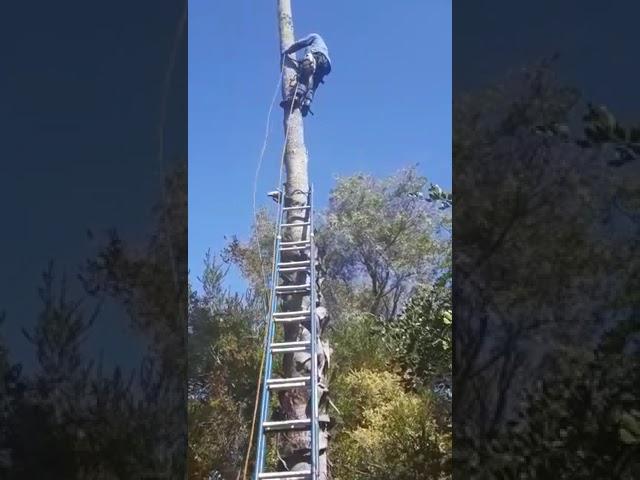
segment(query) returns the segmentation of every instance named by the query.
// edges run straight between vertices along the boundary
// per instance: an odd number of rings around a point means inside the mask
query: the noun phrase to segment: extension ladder
[[[271,479],[302,480],[318,478],[319,449],[318,376],[317,348],[318,344],[318,327],[315,312],[317,298],[316,293],[316,276],[313,216],[311,188],[308,193],[306,206],[286,206],[283,188],[276,200],[279,204],[277,219],[277,229],[271,285],[271,303],[267,327],[264,378],[262,383],[259,428],[254,480]],[[310,444],[310,470],[297,471],[265,472],[265,462],[268,435],[272,433],[295,431],[309,431],[311,435]],[[306,388],[310,390],[311,418],[290,420],[269,420],[270,392]],[[311,352],[310,375],[291,378],[276,378],[272,376],[272,366],[274,355],[292,353],[303,351]],[[282,342],[274,342],[277,324],[310,323],[310,340]],[[309,297],[309,308],[298,311],[278,311],[281,297],[290,294],[302,294]],[[279,285],[281,273],[306,272],[307,281],[302,284],[292,285]],[[306,234],[302,240],[283,242],[282,237],[285,229],[294,227],[305,227]],[[309,252],[306,260],[281,262],[281,253],[290,251]],[[306,213],[304,222],[286,223],[286,213],[293,210]]]

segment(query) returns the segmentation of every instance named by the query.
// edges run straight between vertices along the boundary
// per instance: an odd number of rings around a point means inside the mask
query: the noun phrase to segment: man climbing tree
[[[294,61],[297,66],[298,82],[298,89],[295,100],[297,100],[304,118],[310,110],[310,106],[319,83],[323,83],[323,78],[331,72],[331,64],[327,46],[320,34],[312,33],[294,43],[282,52],[282,63],[287,59],[292,60],[288,55],[292,54],[306,47],[304,59],[300,62]],[[288,98],[281,103],[281,106],[286,109],[292,98]]]
[[[282,237],[282,241],[298,243],[310,238],[311,233],[303,209],[299,210],[293,207],[305,207],[309,198],[308,158],[304,140],[303,116],[307,111],[313,95],[314,88],[328,71],[329,60],[327,47],[317,34],[295,42],[290,0],[278,0],[278,22],[280,38],[280,50],[284,56],[306,46],[314,67],[308,77],[301,77],[298,65],[292,66],[291,62],[283,63],[282,98],[293,100],[300,88],[300,81],[305,82],[303,101],[306,105],[305,109],[284,109],[285,148],[283,161],[286,171],[286,184],[281,201],[287,206],[286,222],[289,226]],[[329,440],[327,405],[329,389],[327,375],[331,350],[327,341],[317,341],[317,388],[313,394],[306,388],[291,389],[279,392],[279,418],[288,421],[306,421],[315,404],[319,427],[314,441],[310,431],[299,430],[283,432],[277,440],[276,447],[280,470],[288,472],[312,472],[313,480],[328,480],[327,448]],[[317,339],[321,338],[329,320],[319,286],[322,281],[319,270],[318,275],[307,279],[318,297],[308,293],[293,293],[282,296],[281,312],[311,311],[311,302],[315,303],[314,314],[308,322],[283,324],[285,342],[297,342],[311,339],[312,324],[318,322]],[[312,358],[309,350],[284,353],[282,361],[282,378],[296,378],[311,376]],[[280,262],[309,261],[311,272],[316,266],[316,251],[283,251]],[[283,288],[297,284],[306,273],[296,272],[282,274]],[[292,475],[291,478],[305,478],[298,476]]]

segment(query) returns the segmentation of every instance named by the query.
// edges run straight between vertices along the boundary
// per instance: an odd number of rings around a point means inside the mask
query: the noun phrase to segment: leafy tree
[[[336,478],[402,478],[419,471],[438,472],[445,478],[450,474],[451,443],[450,404],[445,405],[429,388],[421,388],[415,373],[405,372],[419,355],[418,365],[439,361],[438,374],[450,371],[450,356],[441,344],[421,346],[420,325],[433,325],[433,338],[445,328],[441,310],[450,304],[450,283],[446,277],[451,267],[450,251],[451,195],[430,184],[412,168],[382,180],[360,175],[338,180],[328,210],[322,213],[316,232],[327,280],[320,286],[332,316],[339,320],[331,324],[330,382],[336,389],[330,409],[338,415],[332,431],[337,443],[329,448]],[[260,257],[256,244],[260,245],[264,270],[270,266],[273,242],[273,219],[263,210],[246,243],[233,236],[222,256],[225,263],[237,265],[254,293],[234,303],[223,288],[224,265],[206,258],[201,293],[192,292],[189,316],[190,340],[190,476],[195,479],[219,474],[221,478],[236,478],[242,461],[239,445],[246,445],[261,345],[262,316],[254,312],[252,319],[246,312],[260,310],[260,295],[265,293]],[[381,457],[377,466],[370,472],[363,466],[366,456],[358,451],[360,447]],[[415,300],[401,319],[398,315],[403,304],[415,294]],[[403,330],[416,337],[413,344],[400,342]],[[395,431],[384,419],[388,414],[399,421]],[[378,437],[377,444],[363,442],[368,433]],[[277,452],[269,449],[269,462],[277,462]],[[221,455],[223,443],[230,447],[225,461]],[[358,246],[355,237],[367,242],[364,249]],[[363,399],[375,391],[375,402]],[[362,467],[359,477],[349,467]],[[384,477],[384,471],[394,472],[395,477]],[[376,267],[367,271],[367,263]],[[404,382],[403,376],[416,382]],[[434,285],[445,274],[445,280]]]
[[[42,310],[35,327],[24,333],[36,350],[38,368],[33,375],[19,379],[20,387],[16,386],[17,379],[5,380],[11,407],[2,446],[8,452],[9,460],[5,478],[34,478],[45,475],[49,478],[82,479],[120,478],[144,475],[158,469],[159,465],[166,466],[166,459],[158,457],[158,446],[164,433],[161,427],[167,416],[162,388],[163,383],[147,359],[141,367],[137,384],[135,371],[126,379],[118,367],[111,376],[104,376],[101,364],[96,365],[81,354],[84,339],[99,311],[95,308],[90,315],[86,315],[82,300],[69,297],[64,280],[56,286],[54,270],[51,266],[43,275],[43,285],[40,291]]]
[[[626,350],[632,346],[632,337],[640,332],[640,324],[637,319],[630,319],[606,334],[591,359],[583,361],[568,360],[561,368],[548,374],[529,390],[516,417],[492,439],[482,442],[473,441],[465,473],[470,478],[516,478],[528,479],[552,477],[562,479],[633,479],[640,471],[640,398],[637,387],[639,381],[640,361]]]
[[[451,433],[437,424],[437,408],[431,395],[406,392],[402,388],[400,378],[392,372],[377,372],[357,369],[339,380],[338,405],[342,414],[343,427],[336,437],[332,455],[334,479],[442,479],[451,478]]]
[[[400,317],[390,322],[382,321],[367,313],[354,314],[335,326],[331,337],[336,349],[332,371],[338,420],[335,430],[335,441],[331,453],[335,478],[451,478],[451,428],[450,401],[432,393],[432,381],[445,379],[450,388],[451,355],[450,286],[444,278],[440,283],[431,287],[424,286],[418,289]]]
[[[368,313],[354,313],[334,327],[330,337],[335,349],[332,359],[336,367],[333,371],[333,378],[347,372],[364,368],[374,371],[381,371],[388,370],[392,351],[387,340],[381,331],[379,319]]]
[[[165,180],[165,194],[154,210],[156,218],[156,226],[145,251],[140,252],[124,242],[115,231],[111,231],[106,243],[95,258],[89,259],[80,277],[88,294],[96,298],[106,297],[121,304],[126,308],[132,327],[152,340],[152,346],[157,352],[167,372],[174,372],[177,380],[176,389],[182,388],[185,369],[184,361],[185,355],[185,335],[188,287],[179,280],[187,277],[187,181],[186,168],[180,165]]]
[[[455,395],[461,418],[482,437],[505,422],[515,404],[511,392],[518,392],[549,367],[555,359],[565,355],[584,356],[585,339],[593,339],[602,319],[591,312],[610,309],[611,300],[624,289],[623,282],[615,281],[613,273],[624,269],[632,257],[629,243],[606,236],[612,227],[612,201],[617,183],[601,152],[586,152],[580,147],[555,136],[540,135],[536,130],[537,125],[565,124],[581,103],[577,91],[560,84],[549,65],[544,64],[510,75],[500,85],[454,100],[454,181],[464,197],[457,198],[456,234],[454,239],[456,280],[454,284]]]
[[[328,210],[323,216],[318,235],[318,244],[323,256],[327,273],[327,299],[333,299],[329,306],[338,312],[365,311],[388,319],[393,318],[417,282],[426,283],[447,267],[449,243],[447,235],[448,214],[429,201],[427,180],[416,172],[416,168],[409,168],[385,179],[379,180],[367,175],[357,175],[339,179],[331,193]]]
[[[385,336],[392,347],[394,355],[400,365],[405,378],[413,388],[431,387],[435,380],[446,380],[450,394],[452,343],[451,288],[444,280],[432,285],[421,286],[407,304],[398,319],[383,326],[385,330]]]
[[[316,237],[326,279],[322,289],[330,310],[335,318],[361,311],[392,318],[417,284],[435,279],[450,267],[450,211],[440,208],[451,204],[451,194],[432,184],[412,167],[398,172],[383,180],[360,174],[339,179],[332,192],[328,209],[319,215]],[[265,210],[260,210],[248,240],[243,242],[233,235],[223,254],[224,260],[238,267],[255,292],[264,292],[264,274],[269,275],[273,249],[274,218]],[[260,254],[255,246],[260,244]]]
[[[150,392],[148,399],[154,412],[164,411],[164,419],[148,431],[153,446],[148,449],[163,460],[157,462],[158,474],[182,472],[186,469],[187,427],[185,422],[187,390],[184,380],[187,374],[186,355],[186,343],[188,288],[180,279],[187,279],[187,181],[186,162],[182,162],[166,176],[162,197],[153,210],[156,222],[145,249],[140,251],[123,241],[115,231],[111,233],[107,243],[96,257],[88,261],[80,277],[88,294],[97,299],[105,298],[124,307],[128,315],[131,327],[149,339],[149,356],[152,360],[154,376],[158,377],[149,384]]]
[[[583,119],[586,141],[574,141],[566,125],[575,126],[577,115],[585,106],[578,93],[557,81],[550,64],[543,63],[509,76],[497,86],[454,100],[454,183],[465,196],[456,199],[458,210],[455,239],[454,326],[456,372],[454,409],[462,422],[455,422],[457,461],[468,478],[635,478],[627,457],[636,455],[620,443],[611,413],[621,406],[617,392],[603,385],[633,378],[631,361],[620,351],[614,355],[597,350],[605,326],[616,325],[632,311],[637,311],[637,297],[629,294],[638,283],[638,241],[628,233],[637,229],[632,202],[637,179],[628,174],[633,162],[619,163],[622,134],[607,115],[589,110]],[[630,405],[623,407],[630,431],[635,429]],[[523,405],[519,403],[521,392],[529,392]]]
[[[262,346],[262,341],[257,320],[263,313],[262,303],[256,295],[249,294],[244,297],[229,294],[223,286],[226,271],[221,264],[207,254],[204,272],[201,279],[201,293],[191,291],[189,317],[189,478],[205,479],[212,475],[221,475],[225,478],[234,478],[243,466],[251,424]]]
[[[275,219],[266,209],[262,209],[257,212],[256,219],[252,227],[249,241],[245,243],[240,241],[236,235],[232,236],[228,244],[222,252],[222,256],[225,262],[238,266],[243,276],[249,283],[252,290],[259,293],[267,304],[269,291],[265,288],[271,274],[271,263],[273,256],[273,245],[275,229]]]
[[[96,479],[137,478],[155,474],[178,474],[183,469],[184,447],[184,400],[181,396],[184,374],[180,364],[181,335],[181,293],[177,285],[181,266],[186,266],[186,259],[180,256],[186,249],[186,178],[183,171],[176,171],[168,179],[168,194],[158,206],[158,227],[145,254],[135,254],[114,234],[96,259],[90,260],[81,277],[85,291],[71,297],[65,277],[57,278],[52,266],[44,273],[40,295],[42,307],[34,329],[24,332],[35,350],[38,363],[34,374],[20,376],[18,368],[11,367],[3,372],[5,397],[0,404],[9,409],[0,434],[0,452],[5,455],[0,465],[2,478]],[[150,348],[139,368],[126,372],[116,367],[111,374],[105,374],[101,363],[82,355],[82,346],[95,318],[105,313],[92,306],[108,300],[120,302],[127,308],[132,325],[150,338]]]

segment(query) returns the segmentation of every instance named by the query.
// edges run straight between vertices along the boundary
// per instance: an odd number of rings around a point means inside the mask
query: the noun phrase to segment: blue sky
[[[11,75],[0,75],[0,128],[4,133],[2,144],[4,161],[0,163],[0,216],[3,230],[0,239],[0,312],[6,312],[6,321],[0,325],[0,343],[5,337],[14,360],[22,362],[27,370],[34,365],[35,352],[21,331],[33,327],[43,306],[38,289],[43,284],[41,275],[50,260],[55,262],[56,288],[66,273],[68,298],[83,299],[85,292],[75,275],[107,243],[106,230],[115,229],[128,246],[142,247],[156,231],[156,221],[150,210],[161,197],[164,170],[159,160],[158,130],[163,94],[163,83],[183,4],[172,0],[155,1],[153,15],[149,14],[148,2],[115,2],[103,7],[79,2],[40,5],[36,16],[31,5],[15,1],[3,18],[9,19],[0,30],[11,42],[2,42],[12,47],[3,57],[3,68]],[[96,359],[103,350],[105,365],[134,365],[145,352],[146,341],[129,328],[130,317],[118,303],[107,300],[85,343],[85,353]],[[184,34],[180,39],[167,100],[167,112],[163,148],[166,165],[186,158],[187,132],[186,124],[187,48]],[[92,299],[85,298],[85,314],[92,310]],[[88,228],[95,234],[92,241],[87,236]]]
[[[313,108],[315,116],[308,116],[305,123],[306,142],[310,157],[310,178],[316,190],[316,208],[325,206],[336,177],[362,172],[378,176],[388,175],[403,167],[418,163],[420,172],[445,188],[451,188],[451,0],[423,0],[349,2],[334,0],[314,2],[292,0],[296,38],[315,31],[324,37],[330,50],[333,68],[316,95]],[[276,1],[235,0],[231,2],[192,0],[189,4],[189,105],[189,264],[191,281],[201,274],[204,252],[219,253],[231,235],[247,238],[252,220],[253,181],[265,130],[268,109],[279,75],[279,45],[276,18]],[[265,192],[276,187],[283,137],[281,109],[276,105],[271,120],[271,131],[258,185],[258,206],[270,204]],[[233,271],[227,284],[234,290],[243,288],[243,282]]]

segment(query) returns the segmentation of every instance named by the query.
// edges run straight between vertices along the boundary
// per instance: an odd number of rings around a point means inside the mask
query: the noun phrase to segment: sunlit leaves
[[[346,375],[341,384],[339,407],[343,413],[343,429],[337,436],[332,450],[335,478],[339,480],[381,479],[400,480],[405,478],[426,479],[442,479],[451,478],[451,433],[439,427],[437,421],[438,413],[437,408],[429,395],[404,392],[397,375],[387,372],[374,372],[367,370],[359,370]]]
[[[452,357],[452,325],[450,288],[442,284],[436,284],[432,286],[421,286],[405,307],[403,312],[398,319],[385,325],[386,335],[395,355],[407,377],[414,386],[428,386],[436,377],[450,374]]]
[[[386,178],[378,179],[365,174],[341,178],[331,193],[329,206],[320,223],[318,242],[324,254],[329,289],[333,287],[337,305],[343,310],[345,304],[385,318],[394,317],[416,283],[429,281],[449,262],[450,248],[450,211],[444,212],[437,206],[450,200],[450,195],[433,185],[428,193],[428,181],[412,167]],[[430,196],[435,200],[443,200],[430,202]]]

